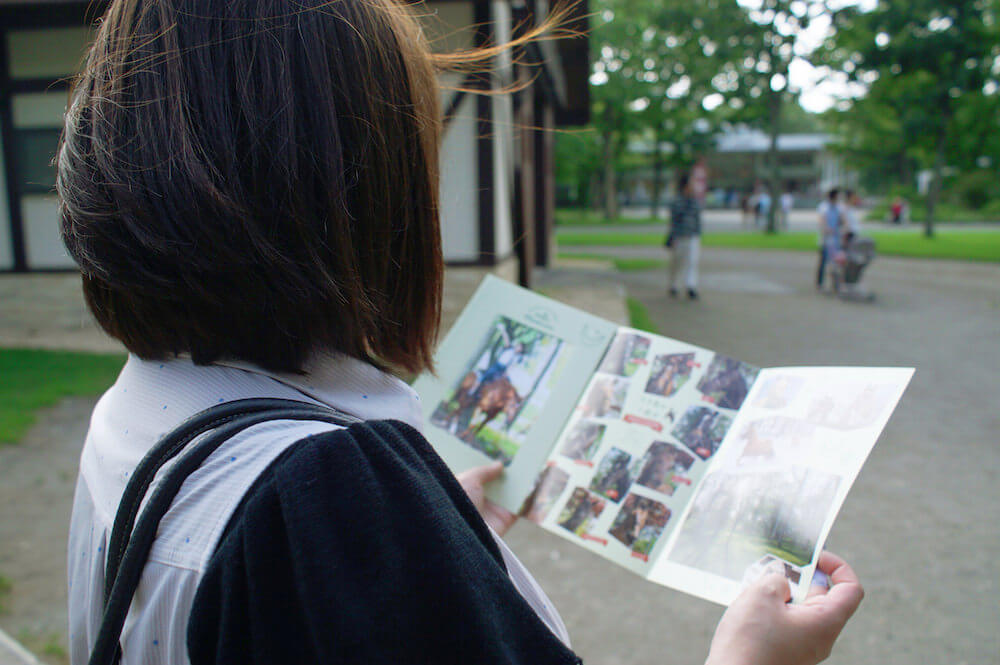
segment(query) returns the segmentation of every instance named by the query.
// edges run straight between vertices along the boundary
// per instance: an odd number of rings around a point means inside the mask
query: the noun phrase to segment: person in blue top
[[[819,217],[819,265],[816,280],[817,290],[822,290],[827,266],[834,256],[840,249],[840,230],[843,220],[843,211],[838,201],[839,189],[834,188],[829,191],[825,201],[821,202],[817,210]]]
[[[520,342],[512,342],[509,335],[502,325],[498,324],[497,327],[502,337],[503,348],[495,356],[492,362],[479,374],[479,382],[474,391],[478,392],[481,387],[505,374],[510,367],[523,361],[524,355],[524,344]]]
[[[678,194],[670,205],[670,227],[668,237],[668,245],[672,252],[669,276],[669,295],[677,298],[679,277],[683,266],[685,282],[689,299],[694,300],[698,299],[697,289],[701,226],[701,207],[694,193],[688,172],[679,177],[677,187]]]

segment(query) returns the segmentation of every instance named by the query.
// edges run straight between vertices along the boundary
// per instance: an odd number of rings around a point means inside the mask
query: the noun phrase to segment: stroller
[[[832,273],[835,292],[841,299],[868,302],[875,300],[875,296],[862,285],[861,280],[865,269],[876,256],[874,239],[849,233],[845,240],[843,249],[835,254],[832,264]]]

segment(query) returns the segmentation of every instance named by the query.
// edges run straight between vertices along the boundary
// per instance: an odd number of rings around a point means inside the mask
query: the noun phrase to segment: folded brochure
[[[507,466],[503,479],[487,488],[490,499],[547,529],[653,581],[727,606],[764,566],[784,570],[797,602],[805,598],[821,548],[847,493],[911,378],[913,368],[802,367],[762,369],[689,343],[617,325],[490,276],[477,291],[437,351],[437,375],[422,375],[414,384],[423,406],[426,436],[455,473],[499,459]]]

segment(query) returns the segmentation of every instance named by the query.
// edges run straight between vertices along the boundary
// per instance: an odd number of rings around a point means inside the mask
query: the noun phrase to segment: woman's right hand
[[[824,660],[830,655],[834,642],[862,600],[864,593],[856,574],[842,559],[824,551],[819,558],[817,568],[828,576],[831,585],[829,589],[813,585],[806,600],[799,604],[789,604],[790,588],[784,576],[778,573],[766,575],[746,589],[734,602],[722,617],[715,633],[706,665],[814,665]]]

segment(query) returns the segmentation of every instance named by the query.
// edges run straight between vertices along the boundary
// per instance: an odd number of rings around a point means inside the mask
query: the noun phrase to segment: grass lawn
[[[555,214],[555,225],[593,226],[638,225],[658,225],[662,227],[665,223],[664,218],[646,217],[616,217],[608,221],[602,213],[587,210],[569,209],[556,209]]]
[[[630,326],[634,328],[655,334],[659,334],[660,331],[649,315],[648,309],[639,301],[629,296],[626,300]]]
[[[947,229],[938,230],[934,238],[927,239],[916,229],[912,231],[877,231],[870,234],[876,243],[878,253],[882,255],[921,258],[949,259],[1000,263],[1000,231]],[[798,232],[769,235],[758,233],[726,232],[705,234],[702,238],[702,246],[747,249],[766,249],[817,252],[817,242],[815,233]],[[662,246],[664,233],[561,232],[557,236],[560,246],[596,247],[601,246]]]
[[[113,383],[125,360],[125,355],[17,349],[0,349],[0,445],[15,443],[35,421],[35,413],[40,408],[53,405],[64,397],[95,395],[100,393]]]

